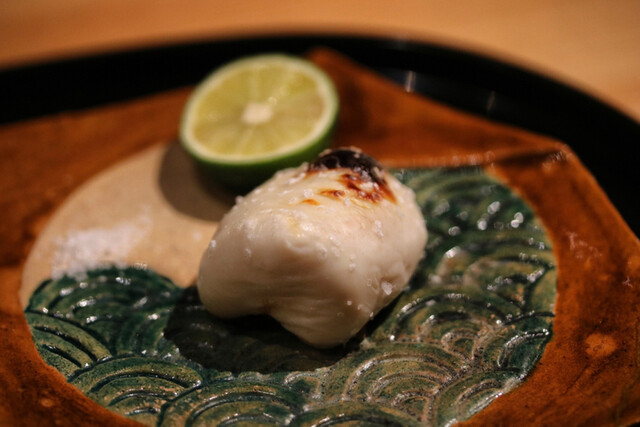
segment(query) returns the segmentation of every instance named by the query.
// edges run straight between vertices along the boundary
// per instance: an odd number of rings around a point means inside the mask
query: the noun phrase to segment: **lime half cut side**
[[[279,169],[298,165],[304,161],[310,160],[329,145],[333,128],[337,120],[339,102],[333,83],[325,72],[305,59],[283,54],[266,54],[239,59],[217,69],[196,87],[186,104],[180,126],[180,140],[185,148],[207,172],[223,184],[238,190],[247,190],[267,179]]]

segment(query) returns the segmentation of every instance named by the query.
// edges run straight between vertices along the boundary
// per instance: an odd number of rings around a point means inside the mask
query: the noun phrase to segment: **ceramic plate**
[[[553,336],[558,276],[554,244],[534,210],[506,183],[480,166],[456,167],[395,167],[391,171],[415,192],[430,231],[426,255],[404,293],[343,347],[326,351],[309,348],[268,318],[252,317],[227,322],[207,315],[188,279],[176,284],[171,272],[121,265],[95,268],[87,273],[41,280],[25,295],[25,316],[40,356],[83,394],[113,412],[150,425],[178,425],[252,423],[259,425],[322,425],[364,423],[371,425],[449,424],[468,419],[527,380]],[[195,83],[216,66],[238,56],[267,51],[302,53],[318,45],[336,50],[411,91],[486,118],[555,137],[569,144],[593,173],[632,228],[638,232],[638,199],[628,197],[630,184],[638,181],[628,156],[612,158],[600,155],[602,142],[624,153],[640,135],[638,124],[589,97],[557,83],[504,63],[438,46],[400,40],[330,36],[288,36],[206,42],[110,55],[3,72],[0,79],[9,94],[19,86],[47,92],[43,104],[18,103],[6,119],[10,121],[68,109],[81,109]],[[137,170],[136,160],[145,166],[170,163],[178,155],[171,146],[146,152],[123,168],[104,172],[80,189],[61,211],[78,211],[67,207],[106,187],[126,171]],[[27,267],[56,251],[35,245]],[[201,229],[199,222],[189,234],[202,239]],[[180,176],[189,168],[175,159]],[[61,84],[41,86],[45,76]],[[49,237],[45,228],[43,241],[61,241]],[[58,224],[65,212],[52,218]]]

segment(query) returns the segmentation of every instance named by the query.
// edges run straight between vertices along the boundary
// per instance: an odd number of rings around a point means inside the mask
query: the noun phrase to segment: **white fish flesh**
[[[200,297],[207,310],[214,315],[227,318],[253,314],[268,314],[280,322],[282,326],[313,346],[324,348],[344,343],[399,294],[406,285],[422,256],[427,237],[425,221],[415,201],[414,193],[382,168],[374,159],[356,149],[344,148],[323,153],[312,163],[284,170],[237,202],[222,220],[202,258],[197,285]]]

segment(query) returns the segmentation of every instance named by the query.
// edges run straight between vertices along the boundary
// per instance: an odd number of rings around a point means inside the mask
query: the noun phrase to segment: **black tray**
[[[640,124],[598,100],[559,82],[500,61],[440,45],[390,38],[315,34],[237,38],[209,40],[79,58],[0,71],[0,123],[8,123],[62,111],[78,109],[128,99],[196,83],[217,66],[237,56],[272,51],[300,54],[315,46],[330,47],[402,84],[411,79],[415,91],[452,106],[485,117],[555,137],[570,145],[595,177],[636,234],[640,236],[640,198],[637,193],[640,182],[635,153],[640,142]]]

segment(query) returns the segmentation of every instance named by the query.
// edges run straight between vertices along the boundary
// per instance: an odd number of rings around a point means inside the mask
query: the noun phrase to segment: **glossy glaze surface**
[[[481,165],[524,199],[544,225],[555,254],[558,278],[553,335],[536,367],[520,386],[505,394],[463,424],[468,425],[628,425],[640,420],[640,398],[638,328],[640,300],[640,243],[597,183],[596,178],[609,191],[598,170],[588,171],[590,154],[579,150],[589,147],[601,160],[613,162],[615,175],[624,168],[621,160],[633,161],[627,142],[636,142],[638,125],[622,119],[616,113],[568,89],[486,60],[467,62],[463,56],[435,49],[433,60],[425,62],[456,81],[439,81],[437,88],[456,89],[462,100],[471,100],[483,117],[486,97],[475,98],[472,82],[485,81],[506,83],[495,87],[497,104],[485,113],[509,113],[500,118],[532,130],[546,132],[560,140],[473,116],[411,93],[336,54],[316,53],[313,59],[332,75],[345,102],[336,139],[345,145],[358,145],[386,165],[432,167]],[[2,262],[0,288],[6,297],[0,300],[0,377],[6,386],[0,389],[0,420],[7,425],[40,424],[135,425],[133,421],[113,413],[86,397],[54,368],[44,362],[35,348],[18,296],[23,263],[38,236],[61,203],[87,179],[147,147],[158,147],[174,140],[179,113],[189,92],[188,88],[116,104],[50,116],[0,128],[5,191],[0,193],[4,208]],[[370,67],[382,63],[406,66],[420,50],[407,56],[398,52],[359,57]],[[562,115],[552,109],[540,116],[539,104],[517,95],[524,86],[537,98],[541,92],[556,100]],[[362,51],[361,39],[340,44],[346,54]],[[617,190],[624,200],[630,188],[624,178]],[[311,41],[294,39],[295,47],[308,49]],[[602,157],[601,146],[623,155]],[[468,67],[449,68],[460,58]],[[404,45],[384,44],[387,48],[402,49]],[[348,416],[351,412],[342,405],[335,405]],[[462,81],[455,68],[471,79]],[[259,48],[242,40],[237,45]],[[73,69],[86,76],[69,63],[65,73]],[[176,198],[166,198],[175,209]],[[165,59],[165,51],[155,53]]]
[[[210,422],[247,422],[309,425],[310,418],[339,423],[347,409],[351,420],[402,425],[415,422],[441,426],[464,420],[519,384],[534,367],[551,335],[556,289],[555,259],[542,227],[528,206],[498,181],[485,174],[481,168],[398,170],[396,175],[416,192],[417,200],[427,220],[430,236],[424,259],[406,290],[344,347],[325,351],[308,347],[268,318],[250,317],[237,320],[220,320],[206,313],[193,288],[182,289],[154,272],[132,268],[90,271],[85,280],[67,278],[47,281],[34,293],[25,311],[37,348],[44,359],[93,400],[115,412],[147,424]]]

